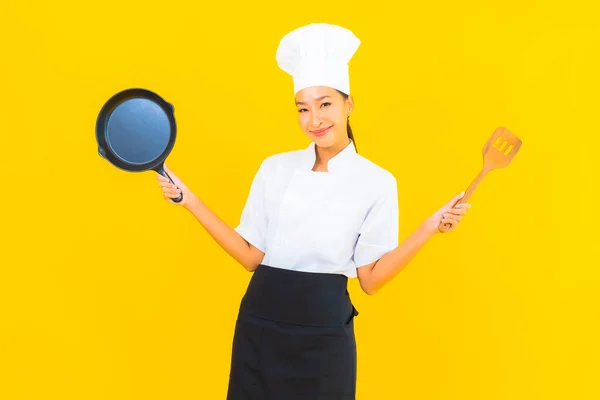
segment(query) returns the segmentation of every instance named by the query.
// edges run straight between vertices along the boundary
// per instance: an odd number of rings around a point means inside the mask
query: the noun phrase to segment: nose
[[[312,115],[312,126],[317,127],[320,125],[321,121],[321,120],[320,116],[318,112],[314,112]]]

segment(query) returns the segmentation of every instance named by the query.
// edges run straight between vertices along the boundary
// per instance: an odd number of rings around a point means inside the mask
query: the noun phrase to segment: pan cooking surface
[[[133,98],[120,103],[112,112],[107,122],[106,129],[106,141],[114,153],[125,162],[133,164],[143,164],[154,160],[160,156],[167,147],[169,143],[171,129],[168,117],[161,107],[152,101],[141,98]]]

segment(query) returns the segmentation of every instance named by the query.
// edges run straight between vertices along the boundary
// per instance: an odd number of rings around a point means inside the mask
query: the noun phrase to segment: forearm
[[[409,264],[426,242],[436,234],[437,231],[428,220],[422,224],[405,240],[397,247],[377,261],[370,272],[367,285],[369,294],[373,294],[384,286]]]
[[[256,266],[252,256],[252,252],[249,244],[240,234],[230,227],[222,220],[203,202],[197,196],[193,196],[184,207],[193,215],[209,234],[223,249],[246,269],[250,271],[254,270]]]

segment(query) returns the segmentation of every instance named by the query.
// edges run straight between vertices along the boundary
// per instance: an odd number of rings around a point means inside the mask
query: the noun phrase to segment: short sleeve
[[[261,164],[252,182],[248,196],[243,210],[241,216],[239,225],[234,230],[240,234],[245,240],[264,253],[266,248],[265,241],[267,222],[265,206],[266,170],[266,159]]]
[[[369,210],[365,219],[360,228],[358,237],[354,253],[354,261],[357,268],[373,263],[398,246],[399,232],[399,218],[397,184],[396,179],[392,177],[380,195]]]

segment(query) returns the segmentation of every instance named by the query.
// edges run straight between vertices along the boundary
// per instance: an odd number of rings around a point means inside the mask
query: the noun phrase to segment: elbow
[[[243,264],[244,269],[249,272],[253,272],[257,269],[258,265],[254,263],[245,263],[247,264]]]
[[[361,270],[361,274],[359,277],[360,286],[364,293],[371,296],[378,292],[381,286],[379,281],[375,277],[372,270],[374,265],[367,269]],[[366,267],[360,267],[363,268],[368,268]]]
[[[379,289],[379,288],[372,285],[361,285],[363,292],[370,296],[371,296],[377,293]]]

